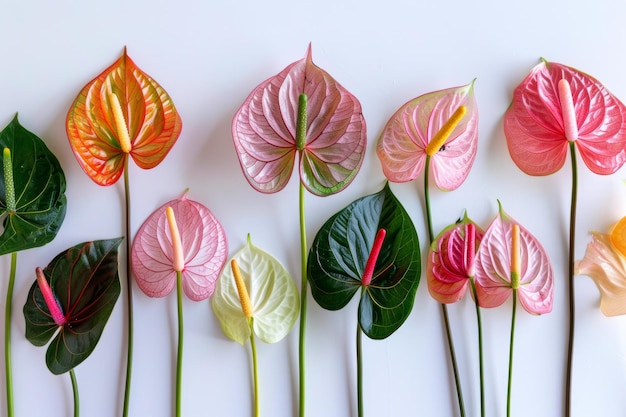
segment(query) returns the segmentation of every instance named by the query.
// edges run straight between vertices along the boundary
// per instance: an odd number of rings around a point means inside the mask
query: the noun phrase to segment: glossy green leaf
[[[4,230],[0,236],[0,255],[42,246],[50,242],[56,235],[64,219],[66,211],[66,202],[65,191],[66,185],[65,176],[57,159],[50,151],[41,139],[20,125],[17,116],[0,132],[0,150],[9,149],[12,168],[13,188],[15,199],[15,207],[13,211],[7,198],[7,192],[11,187],[7,187],[7,176],[4,169],[0,169],[0,215],[3,219]]]
[[[248,237],[248,243],[233,256],[237,263],[249,294],[253,312],[253,331],[264,343],[274,343],[279,341],[287,335],[295,323],[299,313],[299,297],[297,289],[291,276],[278,260],[266,252],[253,245]],[[217,285],[212,301],[213,309],[226,335],[242,345],[251,336],[248,320],[243,313],[231,266],[227,266],[223,271]]]
[[[386,184],[382,191],[357,200],[330,218],[322,227],[315,238],[308,259],[308,277],[313,297],[321,307],[331,310],[338,310],[345,306],[358,290],[362,289],[359,307],[359,323],[365,334],[374,339],[386,338],[399,328],[411,312],[421,273],[420,248],[416,230],[408,214]],[[378,229],[385,229],[387,233],[374,269],[374,274],[370,285],[363,286],[361,280]]]
[[[57,255],[44,270],[45,275],[63,313],[66,323],[61,326],[57,325],[51,315],[37,282],[32,285],[24,309],[26,324],[26,338],[35,346],[43,346],[54,337],[47,350],[46,363],[52,373],[59,374],[69,371],[86,359],[94,349],[101,336],[106,323],[120,294],[120,286],[118,272],[118,250],[122,238],[81,243]]]

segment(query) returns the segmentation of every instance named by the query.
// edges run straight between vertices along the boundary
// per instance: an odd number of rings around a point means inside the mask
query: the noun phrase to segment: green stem
[[[572,189],[571,194],[570,217],[568,276],[569,325],[569,331],[566,372],[565,413],[565,417],[570,417],[571,401],[571,388],[574,338],[575,310],[574,266],[575,254],[575,232],[576,218],[577,200],[578,182],[576,152],[575,143],[570,141],[570,151],[572,167]]]
[[[445,331],[449,354],[453,371],[454,379],[455,383],[460,416],[465,417],[465,409],[460,380],[456,356],[448,315],[447,307],[444,303],[440,303],[441,312]],[[433,242],[435,237],[433,231],[431,210],[429,192],[429,174],[430,156],[427,155],[425,163],[424,188],[424,195],[427,219],[427,224],[430,244]]]
[[[253,327],[253,318],[249,318],[250,336],[250,341],[252,357],[253,367],[253,380],[254,402],[254,406],[253,417],[259,417],[259,389],[258,374],[257,355],[256,346]]]
[[[80,413],[79,398],[79,394],[77,380],[74,371],[74,369],[70,369],[69,373],[72,385],[73,394],[74,410],[74,417],[79,417]]]
[[[301,181],[300,183],[299,201],[300,236],[301,250],[301,284],[300,307],[299,351],[299,416],[304,417],[305,413],[305,345],[307,298],[307,248],[306,229],[304,207],[304,202],[305,188]]]
[[[127,156],[125,161],[124,172],[125,209],[125,231],[126,237],[125,241],[126,253],[126,285],[127,307],[128,312],[127,321],[127,353],[126,374],[123,413],[124,417],[128,417],[132,374],[133,340],[134,329],[133,320],[133,308],[132,285],[132,273],[130,259],[131,242],[130,223],[130,195],[128,167],[128,163],[129,157]]]
[[[356,347],[357,365],[357,397],[358,413],[358,417],[363,417],[363,395],[362,391],[363,381],[363,375],[362,352],[362,333],[360,325],[357,323]]]
[[[182,383],[183,337],[184,339],[183,314],[183,301],[182,296],[183,292],[182,287],[182,275],[181,271],[177,271],[177,299],[178,321],[178,342],[177,361],[176,384],[176,416],[181,417],[181,405]]]
[[[470,286],[475,304],[477,321],[478,333],[479,364],[480,392],[481,417],[485,417],[485,406],[484,383],[484,369],[483,348],[482,325],[482,321],[481,317],[480,308],[478,301],[475,284],[473,279],[470,279]]]
[[[516,313],[517,299],[517,290],[513,288],[512,292],[512,296],[513,300],[511,325],[510,338],[509,361],[508,374],[507,399],[507,417],[510,417],[511,402],[512,380],[512,372],[513,368],[512,364],[513,360],[514,336],[515,324]]]
[[[11,348],[11,332],[12,302],[16,272],[17,252],[13,252],[11,255],[11,263],[10,274],[7,288],[7,292],[5,308],[5,338],[4,342],[5,356],[5,376],[7,400],[7,417],[14,417],[14,403],[13,392],[12,371]]]

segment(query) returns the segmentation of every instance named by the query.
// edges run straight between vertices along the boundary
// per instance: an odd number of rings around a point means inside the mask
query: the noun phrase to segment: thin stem
[[[357,323],[356,345],[357,367],[357,395],[358,417],[363,417],[363,394],[362,390],[363,382],[363,372],[362,349],[362,333],[360,325]]]
[[[570,140],[570,151],[572,166],[572,184],[570,214],[569,258],[568,263],[568,290],[569,312],[569,332],[567,358],[565,391],[565,411],[564,416],[570,417],[571,401],[571,392],[573,353],[574,343],[575,307],[574,269],[575,249],[575,232],[576,218],[577,200],[578,182],[576,152],[575,143]]]
[[[465,409],[456,356],[448,315],[447,307],[444,303],[440,303],[441,312],[446,336],[450,359],[453,370],[454,379],[455,383],[460,416],[465,417]],[[424,195],[427,219],[427,224],[429,236],[429,241],[432,243],[435,237],[433,231],[429,192],[429,174],[430,156],[427,154],[425,164],[424,187]]]
[[[12,302],[16,272],[17,252],[13,252],[11,255],[11,263],[9,279],[7,288],[7,292],[5,308],[5,338],[4,342],[5,358],[5,376],[7,400],[7,417],[14,417],[14,403],[13,392],[12,371],[11,348],[11,332]]]
[[[184,338],[183,316],[182,281],[182,272],[177,270],[177,301],[178,323],[178,342],[177,361],[176,384],[176,416],[181,417],[181,405],[182,383],[183,338]]]
[[[511,325],[510,338],[509,361],[508,374],[507,399],[507,417],[510,417],[511,402],[512,380],[512,374],[513,366],[512,368],[513,356],[514,340],[515,320],[516,316],[517,296],[517,290],[513,288],[512,292],[512,296],[513,300]]]
[[[301,285],[300,308],[299,352],[299,416],[304,417],[305,413],[305,344],[306,322],[307,298],[307,248],[306,229],[304,207],[304,202],[305,188],[301,181],[300,184],[299,201],[300,236],[301,250]]]
[[[69,373],[72,385],[73,394],[74,410],[74,417],[79,417],[80,414],[79,397],[78,385],[76,377],[74,371],[74,369],[70,369]]]
[[[254,402],[254,406],[253,417],[259,417],[259,387],[258,374],[257,355],[255,337],[254,338],[253,320],[252,316],[249,320],[250,332],[250,341],[252,357],[253,367],[253,380]]]
[[[132,374],[133,340],[134,329],[133,320],[133,308],[132,285],[132,273],[130,259],[131,240],[130,229],[130,195],[128,167],[128,163],[129,157],[127,156],[125,161],[124,172],[125,209],[126,261],[126,285],[127,307],[128,312],[127,321],[127,353],[126,374],[123,413],[124,417],[128,417]]]
[[[482,321],[481,317],[480,308],[478,301],[475,284],[473,279],[470,279],[470,286],[472,293],[474,301],[475,299],[476,315],[477,319],[478,335],[479,361],[480,394],[481,413],[481,417],[485,417],[484,373],[483,343],[482,330]]]

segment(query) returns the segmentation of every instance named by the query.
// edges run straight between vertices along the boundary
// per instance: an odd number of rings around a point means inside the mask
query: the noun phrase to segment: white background
[[[364,164],[355,181],[344,192],[325,198],[306,195],[308,242],[327,218],[357,198],[381,190],[385,180],[373,147],[387,119],[407,100],[431,91],[469,83],[473,78],[480,115],[479,153],[468,179],[458,190],[445,194],[432,187],[431,198],[435,231],[456,220],[464,209],[485,228],[495,215],[499,198],[507,212],[538,237],[551,257],[556,277],[553,313],[536,318],[518,308],[513,383],[513,416],[553,417],[562,414],[567,325],[566,276],[571,171],[569,158],[561,172],[540,179],[525,175],[510,161],[501,122],[514,88],[541,57],[575,67],[597,77],[617,96],[626,100],[626,3],[618,0],[412,1],[170,1],[157,0],[92,2],[3,1],[0,7],[0,126],[5,126],[18,111],[20,123],[44,139],[60,161],[67,177],[68,213],[59,235],[48,246],[19,253],[13,315],[13,362],[16,416],[69,416],[73,410],[69,376],[53,376],[45,366],[45,349],[31,346],[24,338],[24,319],[21,311],[37,265],[44,266],[58,253],[82,241],[122,236],[123,183],[106,188],[95,185],[80,169],[68,145],[64,126],[67,110],[82,87],[119,57],[125,45],[132,59],[168,91],[183,118],[183,134],[163,163],[149,172],[130,166],[133,234],[154,209],[190,188],[189,197],[208,206],[226,228],[231,255],[240,248],[250,232],[256,245],[276,256],[292,273],[299,287],[298,185],[295,176],[285,190],[273,195],[258,194],[244,180],[233,148],[230,127],[233,114],[256,85],[302,57],[311,41],[314,61],[360,99],[370,138]],[[364,339],[364,401],[366,416],[457,416],[457,407],[446,354],[438,303],[430,298],[423,278],[411,316],[397,332],[383,342]],[[184,416],[249,416],[252,402],[249,349],[225,338],[208,302],[184,301],[185,339],[182,404]],[[576,277],[577,307],[572,416],[623,416],[626,412],[626,319],[603,317],[599,310],[599,293],[589,277]],[[307,416],[326,417],[356,415],[355,343],[356,303],[336,312],[323,311],[310,299],[307,332]],[[173,415],[176,332],[175,296],[151,300],[135,287],[135,349],[130,414],[135,417],[160,417]],[[94,353],[76,369],[83,417],[120,416],[124,382],[125,312],[123,293]],[[297,325],[287,338],[273,346],[258,342],[261,416],[290,417],[297,413]],[[576,258],[582,258],[591,230],[605,231],[626,212],[625,169],[610,177],[595,176],[580,162]],[[484,310],[487,415],[504,416],[511,301],[498,309]],[[469,417],[479,415],[475,313],[470,299],[449,307]],[[391,186],[413,218],[425,251],[427,243],[422,206],[422,176],[415,182]],[[9,268],[8,258],[0,260],[2,312]],[[2,377],[0,411],[5,414],[4,381]]]

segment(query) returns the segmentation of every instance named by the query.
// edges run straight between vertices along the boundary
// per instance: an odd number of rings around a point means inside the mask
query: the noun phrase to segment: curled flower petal
[[[574,273],[578,275],[587,275],[592,279],[598,288],[601,296],[600,305],[601,312],[606,316],[614,316],[626,314],[626,257],[620,253],[618,249],[611,243],[609,235],[592,231],[591,236],[591,241],[588,245],[583,259],[576,262],[574,268]]]
[[[367,139],[365,123],[359,101],[327,73],[313,63],[310,46],[304,58],[291,64],[278,74],[265,81],[254,89],[234,116],[232,127],[232,133],[237,154],[245,176],[250,185],[260,192],[274,193],[285,187],[291,176],[296,156],[299,152],[299,168],[300,178],[305,187],[314,194],[323,196],[339,192],[351,182],[360,168],[364,157]],[[298,145],[297,127],[299,118],[304,116],[306,121],[304,144]],[[302,94],[306,94],[306,112],[300,114],[300,98]]]
[[[471,221],[468,217],[464,216],[460,221],[444,229],[435,239],[430,248],[428,258],[427,272],[428,288],[432,297],[440,303],[453,303],[459,301],[465,294],[469,285],[469,280],[475,278],[471,273],[471,264],[484,232]],[[474,240],[474,253],[467,253],[472,250],[468,240],[469,236],[467,231],[470,224],[475,227]]]
[[[519,275],[519,286],[517,290],[518,299],[525,310],[533,314],[544,314],[552,311],[553,297],[553,271],[550,261],[546,252],[539,242],[531,233],[508,216],[500,209],[499,214],[491,223],[484,235],[479,248],[476,269],[475,281],[478,300],[481,307],[498,307],[512,294],[513,284],[511,280],[512,272],[511,264],[512,258],[511,251],[513,224],[519,225],[519,263],[521,269]]]
[[[144,169],[150,169],[158,165],[165,157],[179,137],[182,127],[182,121],[170,97],[160,85],[137,66],[124,50],[123,55],[108,68],[85,86],[74,101],[67,115],[66,130],[73,151],[81,167],[94,182],[104,186],[114,184],[122,174],[126,159],[130,155],[137,165]]]
[[[163,297],[171,292],[176,283],[176,273],[172,239],[166,213],[167,206],[172,208],[178,225],[184,258],[184,267],[181,273],[184,293],[193,301],[199,301],[207,298],[213,293],[216,281],[225,263],[228,251],[225,232],[213,214],[203,204],[187,199],[186,194],[180,198],[166,203],[155,211],[141,226],[132,244],[131,255],[132,268],[137,282],[141,290],[150,297]]]
[[[586,166],[594,173],[606,175],[616,172],[626,161],[626,107],[596,79],[573,68],[560,64],[543,61],[532,69],[529,75],[516,87],[511,105],[505,114],[504,129],[510,154],[513,160],[520,169],[530,175],[547,175],[555,172],[563,166],[568,152],[569,141],[566,134],[569,117],[575,119],[578,132],[574,141]],[[563,86],[564,79],[570,87],[573,107],[573,116],[563,111],[562,103],[564,99],[559,91],[559,85]]]
[[[476,157],[478,136],[478,111],[474,95],[473,82],[468,85],[436,91],[420,96],[404,104],[390,119],[383,130],[376,149],[385,175],[391,182],[406,182],[415,179],[423,170],[427,154],[426,149],[428,145],[460,106],[465,106],[466,114],[454,128],[442,147],[432,157],[431,162],[435,184],[442,190],[455,190],[465,181]]]

